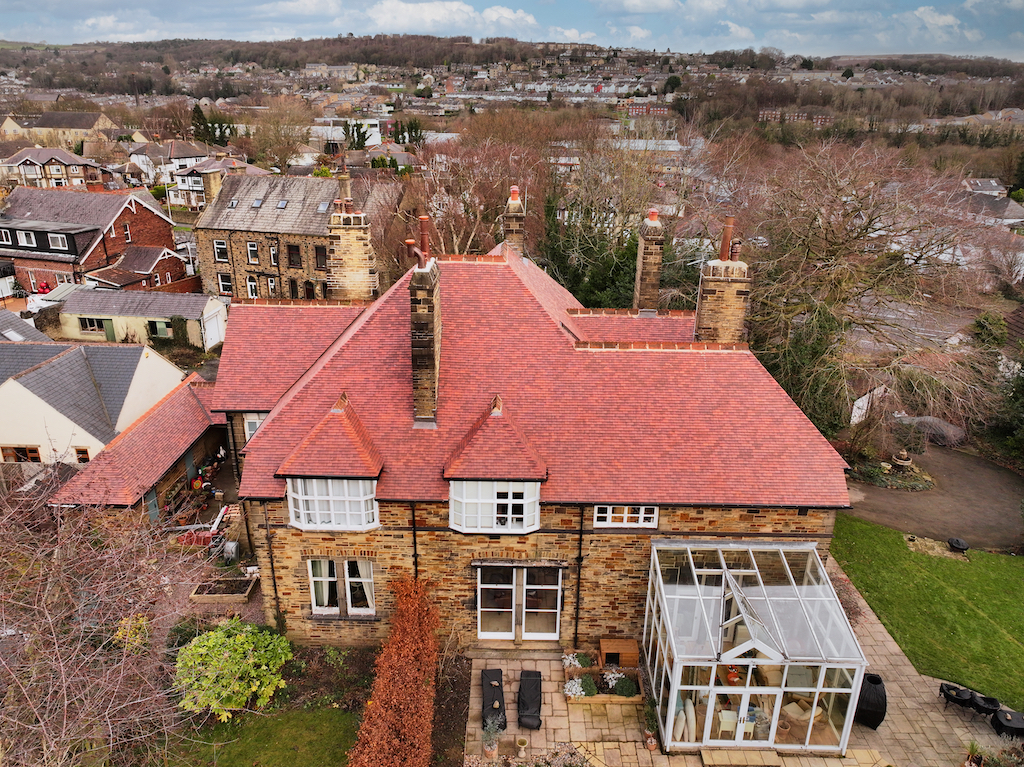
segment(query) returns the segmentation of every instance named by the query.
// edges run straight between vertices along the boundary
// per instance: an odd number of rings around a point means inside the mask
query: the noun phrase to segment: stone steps
[[[700,755],[705,767],[782,767],[782,758],[775,750],[735,749],[700,749]]]

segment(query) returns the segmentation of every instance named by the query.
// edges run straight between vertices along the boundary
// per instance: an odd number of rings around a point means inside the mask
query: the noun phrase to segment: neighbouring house
[[[115,264],[131,245],[174,249],[173,224],[149,193],[143,190],[131,192],[86,192],[18,187],[9,196],[0,214],[0,258],[13,260],[17,279],[24,289],[34,294],[44,282],[50,288],[62,283],[80,283],[87,272]]]
[[[79,142],[92,138],[98,138],[104,135],[103,131],[118,129],[118,125],[101,112],[47,111],[38,116],[19,121],[25,136],[39,144],[72,148]]]
[[[147,185],[172,183],[174,171],[183,170],[212,157],[219,151],[224,152],[222,148],[212,147],[200,142],[193,143],[177,140],[172,140],[163,143],[149,142],[138,144],[132,147],[129,153],[129,161],[139,167]]]
[[[76,290],[66,298],[60,312],[61,333],[65,338],[84,341],[97,340],[116,342],[143,343],[152,338],[175,339],[173,318],[178,317],[184,320],[186,332],[184,342],[206,351],[224,340],[227,321],[227,308],[220,299],[204,294],[186,294],[144,291],[83,290]]]
[[[996,198],[1006,198],[1008,190],[1007,187],[1001,183],[998,179],[992,178],[968,178],[963,180],[962,184],[967,190],[973,194],[982,194]]]
[[[188,276],[185,264],[185,257],[176,251],[162,247],[129,245],[122,256],[111,266],[102,267],[87,273],[84,277],[84,282],[103,288],[125,290],[147,290],[181,281]]]
[[[1009,197],[997,197],[986,194],[968,194],[967,199],[969,214],[980,222],[991,226],[1004,227],[1014,230],[1024,225],[1024,207]]]
[[[68,186],[87,186],[101,189],[105,181],[113,179],[113,175],[98,164],[62,149],[32,147],[21,150],[0,165],[0,178],[16,181],[20,185],[47,189]]]
[[[146,514],[151,522],[160,522],[162,510],[197,477],[199,467],[225,447],[224,416],[208,410],[215,386],[193,373],[109,443],[104,450],[84,467],[49,500],[50,504],[103,507],[110,513],[127,514],[134,518]]]
[[[0,259],[0,300],[6,299],[14,296],[16,291],[16,273],[13,261],[6,259]]]
[[[173,205],[185,206],[196,211],[205,207],[207,200],[215,198],[220,189],[223,177],[227,175],[271,175],[270,171],[248,164],[237,158],[224,156],[222,152],[218,157],[205,160],[173,173],[175,183],[167,191],[169,201]]]
[[[845,752],[866,662],[822,566],[838,509],[849,508],[843,461],[742,342],[751,277],[728,227],[720,256],[704,264],[696,312],[657,311],[664,232],[655,212],[640,228],[634,310],[589,310],[523,254],[525,212],[515,189],[503,216],[504,242],[487,255],[431,255],[427,221],[421,220],[420,247],[408,246],[417,264],[369,306],[236,306],[220,364],[213,410],[224,412],[241,472],[239,494],[266,586],[265,611],[296,643],[373,645],[387,636],[394,601],[389,585],[406,576],[433,582],[444,635],[457,635],[481,652],[596,648],[603,637],[636,642],[650,677],[663,741],[672,752],[706,745]],[[757,716],[751,727],[735,725],[737,711]]]
[[[150,347],[119,344],[89,345],[0,341],[0,399],[4,404],[3,426],[0,430],[0,453],[4,462],[32,464],[85,463],[99,454],[110,441],[181,382],[183,372]]]
[[[15,342],[22,342],[45,343],[52,342],[51,338],[37,329],[35,325],[6,309],[0,309],[0,339]]]
[[[341,191],[347,180],[283,176],[227,175],[216,197],[208,202],[194,228],[200,272],[205,293],[246,298],[341,299],[372,296],[377,287],[376,261],[370,240],[369,217],[349,199],[349,209],[342,216],[334,200],[352,193]],[[372,193],[372,186],[359,186],[365,202]]]

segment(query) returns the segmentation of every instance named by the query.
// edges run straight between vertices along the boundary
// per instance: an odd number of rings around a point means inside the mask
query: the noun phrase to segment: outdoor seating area
[[[984,696],[975,691],[944,682],[939,684],[939,694],[945,701],[944,710],[952,703],[959,711],[970,711],[974,717],[978,715],[989,718],[997,735],[1015,738],[1024,738],[1024,714],[1002,708],[999,700],[993,697]]]

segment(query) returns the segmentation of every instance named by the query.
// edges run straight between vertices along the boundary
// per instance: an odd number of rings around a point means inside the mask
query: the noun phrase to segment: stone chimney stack
[[[336,172],[339,185],[339,197],[343,200],[352,198],[351,183],[351,178],[347,168],[346,159],[343,157],[340,168]]]
[[[637,265],[633,306],[633,310],[639,310],[641,314],[651,314],[657,312],[659,300],[659,290],[665,237],[663,226],[658,220],[658,211],[652,208],[640,227],[637,257]]]
[[[224,172],[218,169],[202,173],[203,186],[205,201],[207,205],[211,204],[216,198],[219,193],[223,183]]]
[[[502,217],[502,222],[504,241],[507,245],[515,249],[520,256],[524,255],[525,249],[525,222],[526,216],[524,204],[520,199],[518,186],[512,186],[506,208]]]
[[[327,281],[329,298],[342,301],[361,300],[370,300],[378,295],[379,283],[375,253],[372,246],[369,223],[364,213],[354,211],[353,201],[349,198],[344,200],[336,199],[328,227],[330,242],[327,255]]]
[[[734,219],[728,216],[723,231],[719,258],[706,262],[702,269],[698,294],[695,329],[696,339],[704,342],[737,343],[743,342],[745,337],[745,321],[752,281],[748,275],[748,265],[739,259],[741,241],[732,239]]]
[[[439,370],[442,330],[439,271],[436,259],[429,253],[429,218],[422,215],[419,219],[421,248],[416,248],[413,240],[406,241],[409,253],[417,257],[417,265],[413,268],[410,281],[413,404],[414,408],[414,428],[436,428],[436,418]]]

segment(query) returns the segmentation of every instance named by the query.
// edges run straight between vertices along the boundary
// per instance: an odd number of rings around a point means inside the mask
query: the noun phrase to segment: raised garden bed
[[[601,669],[593,667],[585,668],[564,668],[566,683],[575,678],[582,681],[582,677],[588,677],[593,680],[597,693],[591,695],[575,696],[566,694],[567,700],[570,704],[611,703],[624,704],[629,703],[640,704],[644,700],[642,677],[638,669],[622,668],[611,668]],[[627,696],[616,694],[608,683],[606,675],[609,672],[616,672],[624,675],[634,683],[637,693],[632,696]]]
[[[191,601],[202,604],[220,604],[247,603],[251,593],[258,581],[258,578],[229,577],[217,579],[211,582],[198,585],[193,591],[190,596]]]

